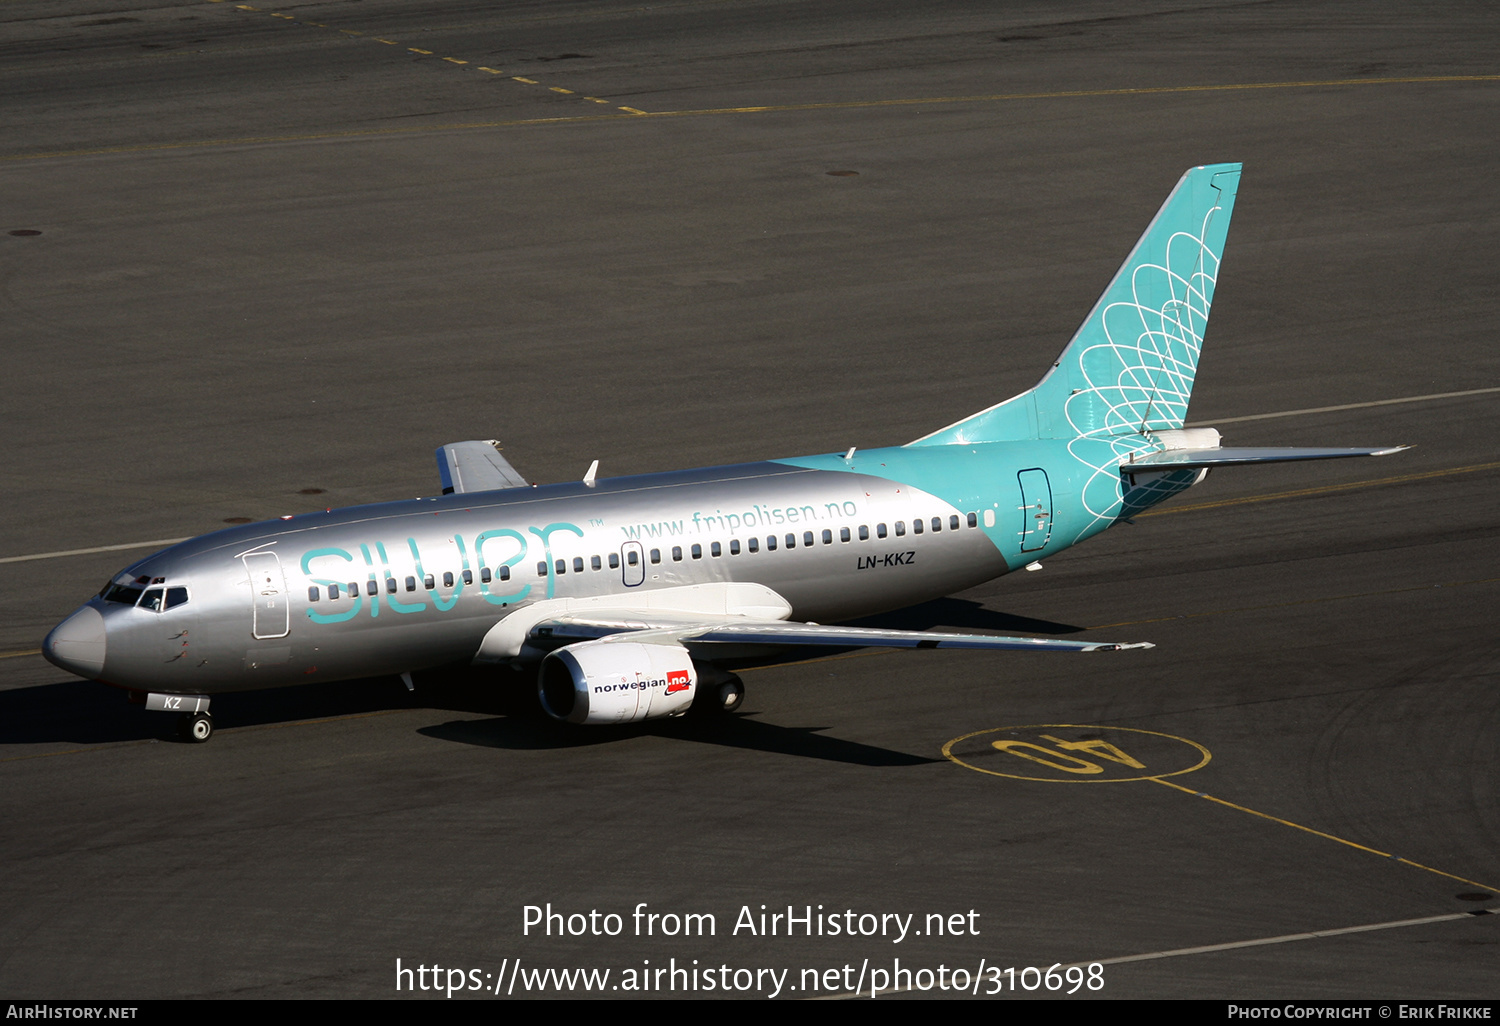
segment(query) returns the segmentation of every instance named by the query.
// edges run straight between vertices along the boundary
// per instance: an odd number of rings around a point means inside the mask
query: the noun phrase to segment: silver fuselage
[[[1068,530],[1060,542],[1067,503],[1022,493],[1015,467],[1046,483],[1046,442],[968,457],[976,481],[970,495],[956,505],[886,474],[879,450],[859,455],[873,473],[852,464],[833,471],[766,462],[684,472],[446,496],[318,512],[223,530],[173,546],[135,564],[117,578],[139,589],[186,589],[187,600],[174,605],[95,598],[63,625],[100,621],[103,664],[68,667],[117,686],[163,693],[200,694],[404,672],[471,661],[494,624],[541,600],[619,594],[623,608],[642,592],[715,582],[755,582],[785,598],[796,620],[836,622],[913,604],[976,585],[1075,541],[1093,530]],[[1038,534],[1036,507],[1049,521]]]

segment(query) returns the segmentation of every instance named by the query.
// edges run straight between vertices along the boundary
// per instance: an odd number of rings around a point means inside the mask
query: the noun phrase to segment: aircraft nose
[[[104,618],[97,609],[85,605],[55,627],[43,641],[43,654],[51,663],[82,677],[95,679],[102,670],[105,662],[106,642]]]

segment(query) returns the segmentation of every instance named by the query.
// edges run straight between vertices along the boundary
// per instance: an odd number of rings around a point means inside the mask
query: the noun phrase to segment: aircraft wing
[[[443,494],[473,492],[525,487],[529,484],[501,454],[499,441],[494,440],[473,440],[448,444],[435,451],[443,487]]]
[[[541,642],[594,640],[613,637],[622,640],[674,640],[689,646],[708,644],[845,647],[950,648],[1031,651],[1108,651],[1155,647],[1150,643],[1107,643],[987,635],[833,626],[775,620],[754,620],[736,616],[683,619],[626,612],[565,615],[537,622],[530,630],[530,640]]]
[[[1150,454],[1120,465],[1122,470],[1128,472],[1136,470],[1169,470],[1269,463],[1291,461],[1386,455],[1404,450],[1409,446],[1390,446],[1373,448],[1351,448],[1221,447],[1190,449],[1171,449]]]

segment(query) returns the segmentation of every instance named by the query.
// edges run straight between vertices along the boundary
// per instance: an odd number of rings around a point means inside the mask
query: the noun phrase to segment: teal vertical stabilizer
[[[1190,398],[1241,171],[1240,163],[1201,166],[1189,170],[1179,181],[1092,311],[1044,378],[1033,389],[911,443],[920,446],[1016,440],[1101,438],[1182,427]]]

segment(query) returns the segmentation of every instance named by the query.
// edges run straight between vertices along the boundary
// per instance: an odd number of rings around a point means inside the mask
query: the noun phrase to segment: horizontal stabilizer
[[[1271,463],[1292,461],[1387,455],[1404,450],[1409,446],[1392,446],[1372,448],[1293,448],[1271,447],[1171,449],[1142,456],[1121,465],[1122,471],[1157,471]]]
[[[618,614],[567,615],[535,624],[531,636],[538,640],[588,640],[616,636],[623,640],[638,638],[645,632],[658,637],[668,636],[684,644],[722,643],[739,645],[914,648],[955,648],[1030,651],[1105,651],[1155,647],[1148,643],[1131,644],[834,626],[782,621],[753,621],[736,616],[692,621],[626,612]]]
[[[524,487],[530,485],[501,454],[499,442],[494,440],[473,440],[447,444],[435,451],[443,487],[443,494],[475,492]]]

